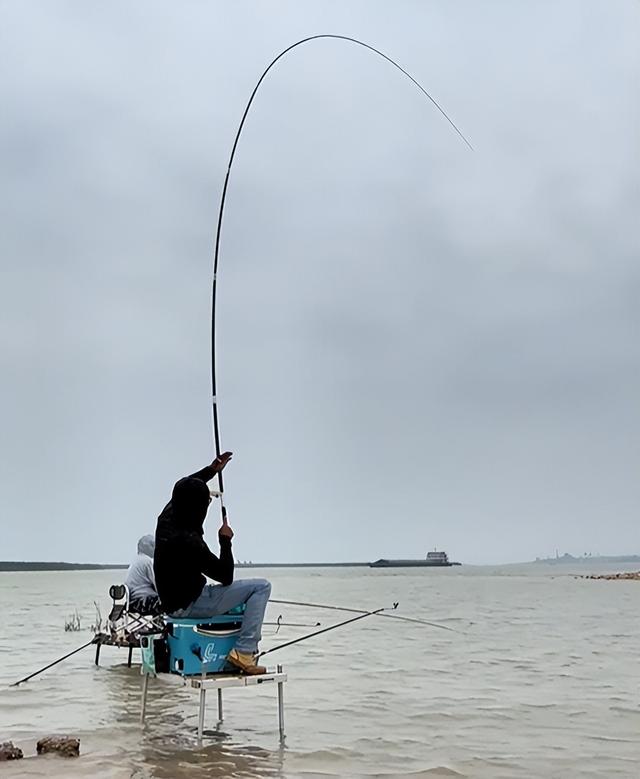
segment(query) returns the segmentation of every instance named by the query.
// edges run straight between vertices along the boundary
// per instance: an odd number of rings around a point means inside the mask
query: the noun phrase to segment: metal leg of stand
[[[101,648],[101,643],[98,641],[96,645],[95,664],[97,666],[99,666],[99,660]]]
[[[133,646],[131,645],[129,646],[128,655],[128,660],[127,665],[130,669],[132,662]]]
[[[146,709],[147,691],[148,693],[149,675],[145,673],[143,677],[142,692],[141,717],[141,724],[143,724],[145,719]]]
[[[198,731],[198,743],[201,744],[203,736],[204,724],[206,697],[206,692],[205,688],[201,687],[200,692],[200,704],[199,708]]]
[[[218,688],[217,692],[218,702],[218,721],[221,722],[223,721],[223,702],[222,689]]]
[[[285,738],[284,713],[284,696],[283,692],[284,686],[283,682],[278,682],[278,718],[279,726],[280,742],[284,743]],[[277,672],[282,674],[282,665],[277,665]]]

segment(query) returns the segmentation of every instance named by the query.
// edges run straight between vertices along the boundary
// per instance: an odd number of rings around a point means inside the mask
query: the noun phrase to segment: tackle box
[[[224,671],[227,654],[234,648],[242,623],[245,606],[241,604],[227,613],[213,617],[193,619],[166,617],[167,642],[169,651],[169,671],[184,676],[199,675],[203,673],[218,673]]]

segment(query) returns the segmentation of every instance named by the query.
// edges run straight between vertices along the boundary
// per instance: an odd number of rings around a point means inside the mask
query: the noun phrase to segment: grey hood
[[[154,555],[155,545],[155,539],[153,535],[144,535],[139,539],[137,548],[138,554],[143,554],[153,559]]]

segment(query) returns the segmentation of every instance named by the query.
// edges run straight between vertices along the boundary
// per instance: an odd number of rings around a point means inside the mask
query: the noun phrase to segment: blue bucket
[[[218,673],[224,670],[228,653],[234,648],[241,627],[245,606],[241,604],[223,615],[195,619],[177,618],[166,618],[167,640],[169,651],[169,672],[185,676],[200,675],[204,673]]]

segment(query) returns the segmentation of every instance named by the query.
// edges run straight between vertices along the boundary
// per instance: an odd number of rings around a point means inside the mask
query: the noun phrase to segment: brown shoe
[[[227,662],[240,670],[247,675],[259,675],[264,674],[268,671],[265,667],[257,665],[252,654],[239,653],[236,649],[232,649],[227,656]]]

